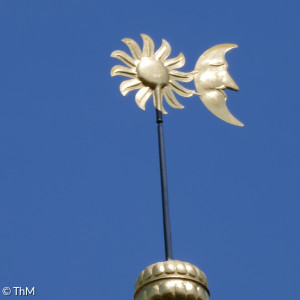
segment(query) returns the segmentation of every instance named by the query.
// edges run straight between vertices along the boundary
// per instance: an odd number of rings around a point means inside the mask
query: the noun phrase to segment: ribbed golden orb
[[[149,266],[140,273],[135,285],[135,289],[134,300],[209,300],[209,290],[206,276],[199,268],[189,263],[176,260],[169,260],[171,261],[158,262]]]

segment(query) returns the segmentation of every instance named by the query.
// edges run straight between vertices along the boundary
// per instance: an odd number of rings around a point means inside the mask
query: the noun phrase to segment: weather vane
[[[155,108],[165,114],[166,112],[163,106],[163,97],[170,106],[177,109],[181,109],[185,107],[177,101],[174,92],[183,97],[190,97],[194,95],[198,95],[206,107],[216,116],[224,121],[237,126],[243,126],[243,124],[230,113],[226,105],[227,96],[223,89],[239,90],[238,86],[233,80],[227,71],[228,65],[225,59],[225,53],[230,50],[238,46],[234,44],[221,44],[213,47],[203,53],[199,58],[195,66],[195,70],[191,72],[183,72],[175,70],[185,65],[185,56],[181,53],[175,58],[167,59],[171,52],[171,48],[168,42],[163,40],[160,48],[154,52],[154,41],[147,35],[141,34],[143,41],[143,49],[141,50],[139,46],[134,40],[127,38],[122,40],[128,47],[132,55],[132,57],[125,52],[119,50],[112,52],[111,56],[122,61],[126,66],[118,65],[112,68],[111,72],[111,76],[121,75],[132,78],[121,83],[120,90],[124,96],[129,92],[133,90],[140,90],[136,93],[135,100],[137,105],[144,110],[147,102],[152,94]],[[177,82],[191,82],[193,78],[197,92],[186,88]]]
[[[167,113],[163,105],[163,98],[172,108],[181,109],[185,107],[175,98],[174,92],[183,97],[199,96],[205,106],[216,116],[224,121],[237,126],[245,126],[232,115],[226,105],[227,96],[224,90],[229,89],[239,91],[238,87],[227,71],[228,65],[225,59],[226,52],[238,46],[234,44],[223,44],[215,46],[204,52],[199,58],[192,72],[183,72],[176,70],[184,66],[186,57],[181,53],[175,58],[168,59],[171,52],[171,48],[168,42],[163,40],[159,49],[155,51],[153,41],[147,34],[141,34],[143,41],[143,46],[142,50],[134,40],[127,38],[122,40],[128,47],[132,56],[123,51],[119,50],[112,52],[111,56],[122,61],[126,66],[120,65],[114,66],[111,71],[111,76],[121,75],[132,78],[121,83],[120,90],[124,97],[129,91],[138,90],[135,96],[136,103],[143,111],[152,94],[153,102],[156,109],[156,121],[158,125],[158,132],[160,167],[162,198],[165,251],[165,261],[151,265],[141,272],[136,282],[134,300],[177,300],[181,299],[200,300],[209,300],[209,291],[206,276],[199,268],[187,262],[173,260],[170,223],[165,155],[163,129],[163,120],[162,115]],[[177,82],[189,82],[194,80],[196,91],[187,88]]]

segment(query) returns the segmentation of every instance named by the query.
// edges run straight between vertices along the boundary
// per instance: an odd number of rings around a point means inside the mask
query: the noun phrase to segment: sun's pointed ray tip
[[[162,39],[162,47],[164,45],[169,48],[171,49],[171,47],[168,41],[164,39]]]
[[[117,76],[117,74],[115,74],[116,70],[115,72],[116,68],[116,66],[115,66],[111,69],[110,73],[111,77]]]
[[[163,39],[162,38],[162,43],[160,47],[154,54],[156,59],[161,61],[165,61],[167,57],[171,54],[171,47],[167,41]]]
[[[143,40],[144,38],[147,39],[152,40],[152,38],[148,35],[144,33],[141,33],[140,35],[142,38]]]
[[[138,44],[132,39],[128,38],[125,38],[121,40],[127,45],[134,59],[141,59],[142,53],[140,48]]]
[[[145,34],[141,34],[141,36],[143,40],[143,56],[148,57],[152,57],[154,54],[154,43],[151,37]]]

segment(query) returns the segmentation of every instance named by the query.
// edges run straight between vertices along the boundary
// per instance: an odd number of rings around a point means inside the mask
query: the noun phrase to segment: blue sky
[[[195,264],[207,274],[212,299],[299,299],[300,248],[299,189],[299,52],[300,4],[296,1],[124,1],[104,2],[88,0],[42,1],[22,1],[0,1],[0,196],[1,206],[0,287],[36,287],[36,299],[133,299],[133,285],[138,275],[146,266],[164,259],[157,139],[154,107],[149,103],[145,112],[136,107],[133,91],[124,98],[119,91],[119,85],[124,79],[120,77],[110,78],[110,69],[119,62],[109,57],[111,52],[118,49],[128,52],[121,39],[128,36],[141,44],[140,32],[152,36],[157,49],[164,37],[172,46],[171,58],[183,52],[187,59],[182,71],[191,71],[200,55],[209,48],[219,43],[236,43],[240,47],[228,53],[229,72],[240,87],[240,92],[228,92],[228,107],[245,125],[244,129],[229,125],[212,116],[197,97],[177,99],[185,106],[184,110],[167,109],[169,113],[164,119],[174,258]]]

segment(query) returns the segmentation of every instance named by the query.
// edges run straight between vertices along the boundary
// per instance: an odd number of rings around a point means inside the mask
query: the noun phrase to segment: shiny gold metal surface
[[[185,63],[185,59],[182,53],[177,58],[167,59],[171,52],[171,48],[168,42],[163,40],[160,48],[154,53],[154,41],[147,35],[141,34],[143,41],[143,49],[141,50],[138,44],[131,39],[127,38],[122,40],[128,47],[131,53],[132,57],[122,51],[114,51],[111,56],[122,61],[127,66],[114,66],[111,71],[111,76],[121,75],[132,78],[121,83],[120,88],[121,93],[125,96],[129,92],[133,90],[139,90],[136,94],[135,99],[136,103],[141,109],[145,110],[145,106],[151,95],[153,95],[154,106],[163,113],[167,113],[164,108],[162,102],[162,96],[171,107],[179,109],[184,108],[177,100],[173,92],[175,92],[181,96],[186,97],[191,97],[195,91],[187,89],[176,81],[188,82],[194,80],[191,73],[180,72],[174,69],[182,67]]]
[[[184,300],[209,300],[209,292],[207,280],[205,274],[197,267],[189,263],[176,260],[169,260],[171,261],[159,262],[149,266],[144,270],[142,271],[137,280],[135,286],[135,291],[134,300]]]
[[[244,125],[232,115],[227,108],[226,103],[227,96],[223,90],[226,89],[238,90],[238,87],[230,76],[227,71],[228,65],[225,59],[225,52],[238,46],[234,44],[223,44],[212,47],[201,55],[196,64],[194,72],[183,72],[175,70],[184,66],[185,62],[185,56],[181,53],[175,58],[167,59],[171,53],[171,48],[168,42],[163,40],[159,49],[155,52],[154,42],[147,34],[141,34],[143,41],[143,49],[132,39],[126,38],[122,40],[128,47],[131,53],[131,56],[120,50],[112,52],[111,56],[118,59],[123,62],[126,66],[120,65],[114,66],[111,71],[111,76],[121,75],[131,78],[122,82],[120,86],[121,94],[125,96],[129,91],[138,90],[135,97],[136,104],[145,111],[145,106],[152,94],[154,106],[163,113],[167,113],[163,106],[163,98],[172,108],[181,109],[185,107],[175,98],[174,92],[183,97],[190,97],[195,94],[199,95],[204,104],[214,115],[228,123],[239,126]],[[197,92],[186,88],[177,82],[189,82],[194,80]]]
[[[227,94],[222,90],[227,89],[238,91],[239,89],[237,85],[233,80],[227,71],[228,65],[225,59],[225,53],[230,50],[238,46],[234,44],[223,44],[212,47],[201,55],[196,64],[194,74],[194,82],[198,93],[204,105],[217,117],[231,124],[239,126],[245,126],[241,122],[234,117],[229,111],[226,105]]]

